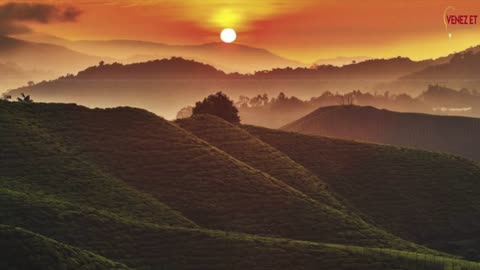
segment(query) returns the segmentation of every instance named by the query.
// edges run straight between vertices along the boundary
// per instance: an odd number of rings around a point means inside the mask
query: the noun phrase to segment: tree
[[[32,87],[30,86],[33,86],[35,84],[34,81],[28,81],[27,85],[28,83],[28,86]]]
[[[234,123],[240,123],[240,118],[238,115],[238,111],[231,100],[228,97],[228,96],[221,92],[217,93],[209,96],[202,101],[196,103],[196,104],[192,111],[193,115],[204,114],[210,114],[215,115],[229,122]]]
[[[23,103],[33,103],[33,101],[30,96],[31,95],[26,95],[23,93],[21,93],[21,96],[17,98],[17,101]]]
[[[183,108],[177,113],[176,119],[181,119],[188,118],[192,116],[193,107],[192,106],[188,106]]]

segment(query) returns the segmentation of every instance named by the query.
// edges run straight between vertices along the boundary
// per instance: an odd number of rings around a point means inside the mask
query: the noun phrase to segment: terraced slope
[[[286,184],[295,182],[285,170],[275,167],[267,173],[252,166],[261,166],[260,158],[246,163],[225,152],[179,127],[145,111],[127,108],[107,110],[92,110],[74,105],[48,104],[28,104],[0,102],[0,146],[4,151],[0,152],[0,236],[9,235],[12,227],[20,227],[21,232],[7,237],[0,237],[0,244],[14,248],[15,254],[5,253],[3,262],[21,269],[55,269],[50,260],[52,255],[59,269],[86,267],[102,269],[118,262],[119,268],[148,269],[365,269],[442,269],[446,268],[480,269],[478,265],[450,257],[403,240],[370,225],[356,216],[313,198],[317,191],[329,192],[323,188],[307,195],[307,185],[298,185],[304,192]],[[307,180],[318,179],[291,159],[287,159],[288,168],[302,170],[291,174]],[[263,155],[272,150],[273,161],[284,159],[285,155],[262,143]],[[265,237],[237,232],[253,232],[271,237]],[[233,134],[237,129],[226,128],[226,134]],[[250,148],[258,140],[250,140]],[[32,235],[33,240],[22,241]],[[225,227],[226,231],[212,230]],[[16,259],[23,256],[27,259],[21,261]],[[411,254],[405,250],[420,252]],[[38,258],[31,254],[42,254]]]
[[[18,228],[2,225],[0,225],[0,245],[3,249],[0,253],[0,269],[16,269],[20,270],[39,269],[77,269],[81,270],[94,269],[128,269],[124,264],[117,263],[86,251],[59,243],[53,240],[31,232]]]
[[[5,106],[8,110],[22,112],[23,118],[69,146],[73,157],[98,165],[102,170],[182,213],[188,219],[205,228],[284,237],[302,240],[343,243],[414,250],[421,248],[398,238],[357,218],[317,201],[270,175],[244,163],[171,123],[143,110],[128,108],[122,108],[102,110],[91,110],[80,106],[56,104],[28,104],[10,103]]]
[[[350,246],[297,241],[286,239],[259,237],[258,236],[201,229],[163,226],[126,220],[106,213],[46,198],[0,189],[1,208],[0,215],[2,222],[34,230],[64,243],[88,250],[123,263],[135,269],[288,269],[297,268],[306,269],[399,269],[410,266],[421,266],[425,269],[441,269],[452,259],[447,257],[432,257],[431,253],[403,253],[398,251]],[[24,252],[27,257],[43,250],[41,246],[26,245]],[[2,239],[12,245],[20,245],[10,238]],[[472,265],[465,261],[455,260],[456,265]],[[27,262],[25,269],[31,269],[35,262]],[[473,265],[473,269],[480,269],[480,267]],[[12,263],[10,259],[5,262]]]
[[[396,147],[371,144],[272,130],[249,126],[245,126],[247,131],[278,149],[326,181],[333,191],[341,196],[345,202],[362,212],[365,218],[393,233],[407,239],[432,246],[441,247],[445,250],[453,252],[460,250],[447,243],[469,239],[473,241],[480,232],[480,165],[476,162],[449,155]]]
[[[161,202],[146,194],[132,188],[122,181],[103,171],[95,164],[87,161],[75,152],[73,145],[50,133],[41,126],[33,116],[37,107],[23,104],[0,102],[0,143],[1,147],[0,162],[0,188],[7,188],[31,194],[46,195],[53,198],[105,211],[128,218],[160,224],[184,226],[195,226],[192,222]],[[53,118],[49,121],[57,122],[59,120]],[[63,117],[60,112],[58,118]]]
[[[338,209],[344,209],[344,206],[337,201],[329,192],[325,182],[321,180],[301,165],[295,162],[286,155],[255,137],[250,134],[240,127],[231,124],[220,118],[210,115],[196,115],[196,116],[175,121],[181,127],[191,132],[198,137],[226,152],[237,159],[282,181],[318,201],[329,205]]]

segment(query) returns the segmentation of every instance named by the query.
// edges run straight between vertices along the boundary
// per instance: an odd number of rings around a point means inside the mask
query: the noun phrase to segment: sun
[[[230,28],[226,28],[224,29],[223,29],[220,35],[221,40],[226,43],[231,43],[235,41],[237,37],[237,35],[234,29]]]

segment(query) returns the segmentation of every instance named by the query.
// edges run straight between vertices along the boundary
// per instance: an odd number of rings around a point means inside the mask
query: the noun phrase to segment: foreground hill
[[[310,183],[319,183],[318,178],[322,179],[321,184],[326,186],[346,205],[360,211],[366,219],[408,239],[462,254],[466,252],[455,241],[469,239],[478,232],[476,228],[480,221],[480,207],[475,203],[479,198],[473,190],[480,190],[480,182],[476,179],[480,174],[480,166],[469,161],[449,156],[415,150],[401,149],[393,147],[357,143],[333,139],[306,136],[247,126],[243,129],[211,116],[196,116],[176,121],[184,128],[235,157],[264,170],[315,198],[314,189]],[[437,198],[449,197],[440,206]],[[306,175],[294,175],[294,171],[302,171]],[[436,166],[441,166],[444,170],[433,171]]]
[[[321,108],[283,127],[282,129],[306,134],[319,135],[341,138],[411,147],[440,152],[450,153],[473,159],[480,160],[480,147],[476,141],[480,134],[480,119],[463,117],[445,116],[411,113],[401,113],[378,109],[371,107],[345,106],[333,106]]]
[[[240,128],[208,116],[172,123],[143,110],[128,108],[102,110],[64,104],[26,104],[0,101],[1,133],[0,145],[3,151],[0,157],[0,219],[2,224],[31,232],[52,245],[81,250],[136,269],[390,269],[464,267],[479,269],[476,265],[398,238],[380,227],[364,221],[375,217],[364,213],[338,192],[332,193],[333,182],[298,161],[296,157]],[[42,245],[26,245],[27,255],[44,252]],[[461,167],[462,171],[476,175],[475,170]],[[200,129],[202,122],[212,133]],[[224,140],[212,134],[225,133]],[[258,155],[247,153],[257,149]],[[244,152],[239,148],[244,140]],[[30,269],[36,264],[28,261]],[[60,264],[67,257],[59,257]],[[337,169],[331,166],[326,172]],[[471,211],[475,221],[476,213]]]
[[[59,243],[53,240],[25,230],[8,226],[0,225],[0,245],[2,248],[0,255],[0,267],[3,269],[16,269],[20,270],[35,269],[129,269],[124,265],[113,262],[92,253],[88,252]]]
[[[449,155],[383,145],[368,144],[324,137],[314,136],[247,126],[248,132],[286,154],[295,161],[326,181],[331,190],[342,198],[344,203],[360,211],[365,219],[407,239],[454,253],[468,255],[477,258],[480,253],[479,244],[480,207],[478,191],[480,187],[480,167],[478,163]]]
[[[23,117],[34,126],[67,145],[74,145],[71,154],[82,160],[89,161],[117,179],[182,213],[186,218],[203,227],[222,230],[264,235],[271,235],[303,240],[367,245],[381,247],[416,249],[416,247],[366,223],[362,220],[325,203],[331,199],[328,193],[317,191],[310,191],[323,198],[315,199],[309,196],[285,182],[228,154],[209,144],[181,128],[153,114],[139,109],[125,108],[102,110],[92,110],[74,105],[52,104],[34,104],[32,109],[22,109],[22,104],[9,103],[12,109],[23,111]],[[61,119],[57,116],[63,111]]]

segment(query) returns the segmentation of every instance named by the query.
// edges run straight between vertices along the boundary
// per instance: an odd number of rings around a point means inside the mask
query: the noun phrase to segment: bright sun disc
[[[227,29],[223,29],[220,35],[221,40],[226,43],[231,43],[235,41],[237,36],[235,30],[231,28],[225,28]]]

